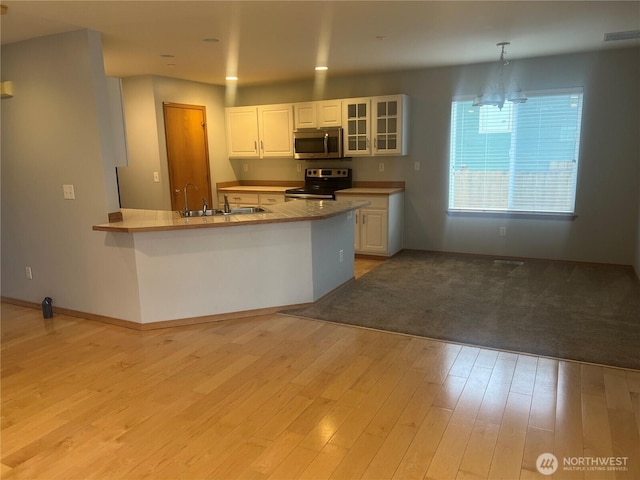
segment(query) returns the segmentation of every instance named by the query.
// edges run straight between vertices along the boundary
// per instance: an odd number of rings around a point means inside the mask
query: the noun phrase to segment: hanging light
[[[516,85],[511,86],[507,91],[504,84],[504,67],[509,65],[509,61],[505,59],[505,46],[510,45],[510,42],[501,42],[496,45],[501,48],[499,63],[498,77],[496,81],[491,84],[483,93],[474,99],[473,106],[497,106],[500,110],[503,108],[505,101],[516,103],[524,103],[528,100],[526,94]]]

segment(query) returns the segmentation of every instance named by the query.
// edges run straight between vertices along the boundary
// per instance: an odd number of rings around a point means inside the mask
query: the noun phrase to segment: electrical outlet
[[[414,170],[416,171],[420,171],[420,162],[416,161],[415,163],[414,161]]]
[[[27,279],[32,280],[33,278],[32,271],[31,267],[27,266],[25,268],[25,274]]]
[[[246,164],[242,164],[242,168],[243,172],[248,172],[249,170],[249,165],[245,163]]]
[[[301,164],[298,163],[296,166],[297,172],[301,172],[302,171],[302,167]]]
[[[499,231],[499,235],[502,236],[506,236],[507,234],[507,227],[503,227],[505,226],[501,227],[500,227]]]
[[[385,164],[381,162],[380,164],[379,162],[379,172],[384,172],[385,168]]]
[[[339,253],[339,262],[342,263],[344,259],[344,250],[340,250]]]

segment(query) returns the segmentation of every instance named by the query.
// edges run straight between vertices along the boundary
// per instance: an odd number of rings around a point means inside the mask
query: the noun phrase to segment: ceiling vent
[[[627,40],[640,39],[640,30],[633,30],[631,31],[605,33],[604,38],[604,42],[615,41]]]

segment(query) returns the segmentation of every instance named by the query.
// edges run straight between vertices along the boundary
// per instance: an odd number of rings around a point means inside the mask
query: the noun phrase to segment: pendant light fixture
[[[516,103],[525,103],[527,100],[527,96],[520,88],[515,85],[510,85],[509,89],[505,89],[504,72],[504,68],[509,65],[509,61],[505,57],[505,47],[511,42],[501,42],[496,45],[501,48],[498,69],[498,78],[487,87],[483,93],[474,99],[473,106],[497,106],[500,110],[503,108],[505,101]]]

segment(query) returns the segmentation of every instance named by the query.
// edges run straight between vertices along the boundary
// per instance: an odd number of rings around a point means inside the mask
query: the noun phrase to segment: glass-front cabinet
[[[343,100],[344,151],[346,156],[385,155],[406,155],[408,151],[408,95],[391,95],[386,96],[359,98]]]
[[[360,155],[371,155],[370,128],[370,104],[371,99],[368,97],[364,98],[359,98],[343,100],[343,139],[344,143],[343,147],[345,156]]]

